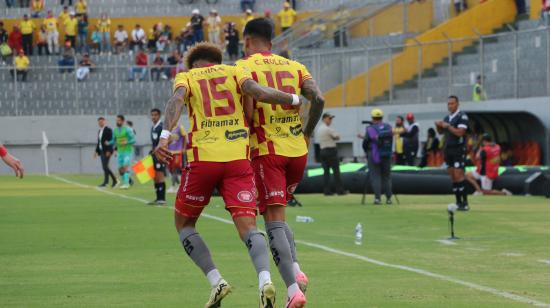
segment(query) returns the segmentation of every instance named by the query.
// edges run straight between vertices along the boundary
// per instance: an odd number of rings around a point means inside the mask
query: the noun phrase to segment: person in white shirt
[[[221,24],[222,22],[220,17],[218,14],[217,10],[213,9],[212,9],[207,19],[208,38],[209,42],[218,45],[220,45],[221,41],[220,37],[221,29]]]
[[[115,52],[118,53],[123,52],[126,47],[127,47],[128,43],[128,34],[123,25],[118,25],[117,29],[114,34],[114,39],[115,39],[114,43],[115,47]]]
[[[134,29],[131,34],[130,49],[131,51],[135,51],[134,50],[137,45],[140,49],[146,46],[146,35],[145,31],[141,28],[140,24],[136,24],[136,25]]]
[[[317,141],[320,146],[320,157],[324,172],[324,195],[333,195],[330,183],[330,168],[333,171],[336,193],[342,195],[346,193],[343,188],[340,176],[339,161],[336,141],[340,140],[340,135],[330,126],[334,117],[335,116],[328,113],[322,114],[322,121],[316,133]]]

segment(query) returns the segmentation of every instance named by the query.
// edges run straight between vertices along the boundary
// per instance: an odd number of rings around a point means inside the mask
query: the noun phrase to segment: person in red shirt
[[[501,149],[499,145],[493,142],[492,137],[488,134],[484,134],[482,138],[482,144],[476,155],[477,167],[475,171],[467,173],[466,178],[472,184],[476,190],[475,195],[511,195],[512,193],[504,188],[500,191],[493,189],[493,183],[498,177],[498,173],[500,165],[500,157]],[[478,179],[481,183],[481,188],[477,181]]]
[[[135,73],[139,73],[140,75],[140,81],[144,81],[145,78],[147,73],[148,57],[147,53],[142,49],[140,49],[136,55],[135,60],[135,66],[130,68],[129,70],[129,74],[128,81],[134,81],[135,79]]]
[[[8,153],[7,149],[0,143],[0,157],[4,163],[8,166],[13,169],[17,177],[22,178],[23,178],[24,171],[22,163],[15,157]]]
[[[541,19],[542,23],[543,21],[546,26],[550,25],[550,0],[542,0]]]
[[[13,31],[9,34],[8,39],[8,44],[13,51],[22,49],[22,34],[18,26],[13,26]]]

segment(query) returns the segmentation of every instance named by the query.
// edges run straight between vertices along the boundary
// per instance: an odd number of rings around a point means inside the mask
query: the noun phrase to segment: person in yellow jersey
[[[212,287],[210,297],[205,307],[219,307],[221,301],[231,290],[230,285],[224,280],[214,264],[206,244],[194,227],[203,209],[209,202],[213,191],[217,188],[225,203],[226,208],[230,213],[240,236],[247,248],[258,275],[260,302],[260,307],[274,307],[275,293],[269,270],[269,256],[265,238],[256,225],[256,189],[254,183],[254,176],[249,159],[249,129],[245,117],[242,102],[242,95],[247,95],[263,102],[286,105],[300,105],[299,95],[286,93],[258,85],[253,79],[249,71],[243,68],[221,64],[223,53],[219,47],[211,43],[202,42],[189,49],[186,60],[189,71],[180,73],[175,78],[173,95],[167,103],[163,128],[158,146],[153,153],[160,162],[169,163],[171,156],[168,146],[171,133],[176,127],[185,105],[187,106],[190,125],[187,150],[188,163],[182,175],[183,182],[178,191],[175,208],[175,223],[182,245],[189,256],[205,274]],[[235,265],[240,266],[242,260],[235,260]]]
[[[296,257],[296,251],[292,232],[285,221],[285,206],[292,196],[302,177],[307,162],[308,142],[321,116],[324,105],[324,99],[314,80],[304,65],[271,53],[273,26],[272,22],[265,18],[257,18],[247,23],[244,32],[244,50],[246,58],[236,62],[236,66],[249,69],[254,79],[260,84],[286,92],[305,96],[311,103],[307,124],[303,125],[300,116],[299,109],[292,106],[274,106],[263,104],[258,101],[245,100],[245,110],[251,125],[252,164],[255,172],[256,183],[259,194],[259,209],[264,218],[272,252],[277,255],[279,271],[287,287],[288,295],[287,307],[303,307],[307,301],[303,292],[307,289],[308,279],[301,270]]]
[[[65,20],[69,18],[69,14],[70,14],[68,6],[64,6],[62,11],[60,13],[58,17],[58,19],[60,23],[64,23]]]
[[[84,0],[78,0],[75,5],[76,16],[78,17],[83,15],[87,13],[87,2]]]
[[[69,17],[67,20],[66,18],[64,22],[65,36],[65,43],[70,42],[72,48],[76,48],[76,37],[78,29],[78,21],[75,15],[75,12],[70,12]]]
[[[30,5],[31,11],[31,17],[34,18],[41,18],[43,10],[44,10],[45,4],[44,0],[32,0]]]
[[[101,36],[100,49],[101,53],[106,52],[109,54],[111,53],[111,45],[110,41],[111,29],[111,21],[107,14],[106,13],[102,13],[99,21],[98,22],[98,29]]]
[[[296,12],[291,8],[289,3],[285,1],[283,5],[283,9],[277,14],[281,27],[282,32],[284,32],[290,28],[294,23],[296,19]]]
[[[14,58],[14,63],[15,69],[10,69],[10,73],[12,77],[13,80],[18,80],[19,78],[17,77],[21,76],[21,82],[25,82],[27,78],[27,74],[29,65],[30,65],[30,61],[28,57],[27,57],[22,49],[18,51],[18,55]]]
[[[22,35],[22,46],[24,51],[26,55],[28,55],[32,56],[33,54],[33,34],[36,27],[33,21],[29,19],[29,18],[28,14],[24,14],[23,19],[20,24],[20,28]]]
[[[59,54],[59,40],[58,23],[57,18],[54,17],[53,13],[50,9],[47,14],[47,17],[43,20],[43,24],[46,28],[48,48],[50,54]]]

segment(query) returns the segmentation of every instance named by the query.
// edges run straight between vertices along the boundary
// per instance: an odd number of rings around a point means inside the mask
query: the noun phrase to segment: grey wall
[[[50,172],[57,173],[97,173],[101,172],[99,161],[92,159],[98,127],[96,117],[86,116],[54,116],[50,117],[0,117],[0,140],[8,146],[11,152],[22,160],[28,173],[44,173],[44,162],[40,145],[42,141],[42,131],[46,131],[50,142],[48,149]],[[545,162],[550,162],[550,97],[536,98],[490,101],[479,103],[466,102],[461,104],[461,109],[467,112],[483,113],[488,112],[502,113],[524,111],[533,114],[546,126],[546,131],[540,134],[545,140],[543,147]],[[343,136],[340,144],[346,157],[364,157],[361,142],[355,135],[363,132],[365,127],[361,121],[370,119],[370,112],[373,107],[351,107],[345,108],[326,109],[336,116],[333,123],[334,127]],[[414,112],[421,127],[421,139],[425,138],[426,130],[433,126],[433,122],[443,118],[447,112],[445,102],[431,104],[379,106],[385,113],[386,118],[393,122],[396,115],[404,115],[408,112]],[[150,148],[149,132],[151,123],[146,116],[130,117],[134,123],[137,134],[137,144],[145,154]],[[7,174],[11,172],[4,165],[0,163],[0,174]],[[107,117],[110,126],[115,125],[114,117]],[[188,121],[184,115],[182,121],[187,129]],[[112,167],[116,166],[113,160]]]

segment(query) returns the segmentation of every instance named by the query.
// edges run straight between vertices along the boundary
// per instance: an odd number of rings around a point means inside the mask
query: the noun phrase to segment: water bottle
[[[312,217],[306,216],[296,216],[296,222],[300,222],[307,223],[314,222],[314,219]]]
[[[358,245],[362,245],[362,235],[363,237],[362,231],[362,227],[361,223],[358,223],[355,228],[355,244]]]

